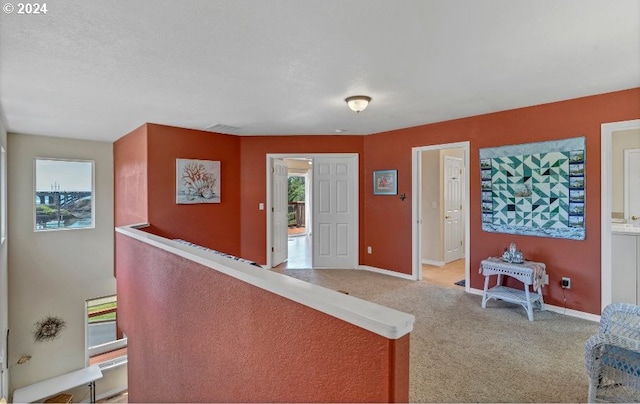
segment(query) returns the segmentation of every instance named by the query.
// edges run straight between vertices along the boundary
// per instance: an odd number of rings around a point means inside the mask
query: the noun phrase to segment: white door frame
[[[612,278],[611,245],[612,240],[611,231],[612,165],[612,137],[614,132],[640,128],[640,119],[608,123],[601,124],[601,309],[612,302]]]
[[[312,160],[317,157],[355,157],[357,162],[356,165],[357,168],[354,173],[355,179],[354,183],[355,207],[356,207],[354,224],[355,226],[353,244],[357,249],[359,245],[359,181],[360,177],[359,166],[359,153],[268,153],[266,156],[266,220],[266,255],[266,268],[272,268],[272,261],[271,250],[273,245],[272,234],[272,219],[271,215],[272,203],[272,182],[270,169],[273,158],[283,159],[288,158],[304,158]],[[357,268],[358,262],[356,262],[354,267]],[[356,254],[356,261],[358,260],[358,254]],[[310,216],[310,222],[314,219]]]
[[[415,280],[422,280],[422,246],[421,223],[422,219],[420,213],[422,200],[421,199],[421,152],[426,151],[459,148],[464,150],[464,156],[463,160],[465,169],[464,188],[465,199],[463,205],[464,210],[465,232],[465,291],[469,293],[470,289],[469,275],[470,276],[469,264],[470,258],[470,231],[469,202],[470,188],[469,171],[470,141],[461,142],[417,147],[412,147],[412,278]]]

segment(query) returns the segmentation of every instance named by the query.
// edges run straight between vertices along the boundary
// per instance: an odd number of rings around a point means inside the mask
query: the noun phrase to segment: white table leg
[[[525,284],[524,287],[525,294],[526,298],[527,308],[527,313],[529,321],[533,321],[534,320],[533,315],[533,309],[532,304],[530,298],[529,286]]]
[[[537,292],[540,296],[539,304],[540,306],[540,310],[543,311],[545,310],[543,297],[542,293],[542,289],[540,286],[537,291]]]
[[[490,276],[485,276],[484,290],[483,295],[482,304],[481,306],[483,309],[486,308],[487,296],[488,288],[489,284],[489,280]]]

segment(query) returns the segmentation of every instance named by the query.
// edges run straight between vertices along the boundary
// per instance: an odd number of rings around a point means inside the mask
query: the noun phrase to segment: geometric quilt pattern
[[[535,144],[531,144],[532,153],[481,158],[482,216],[483,230],[497,232],[563,238],[584,239],[584,146],[578,150],[552,150],[545,152],[536,152]]]

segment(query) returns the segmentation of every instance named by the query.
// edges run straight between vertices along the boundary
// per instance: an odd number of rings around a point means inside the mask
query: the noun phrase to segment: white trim
[[[611,252],[611,236],[612,232],[611,223],[612,163],[612,138],[613,132],[640,128],[640,119],[624,121],[609,123],[603,123],[601,126],[601,310],[612,302],[612,283]]]
[[[400,273],[398,272],[389,270],[366,265],[359,265],[357,269],[360,270],[364,270],[368,271],[396,277],[409,280],[415,280],[412,275]]]
[[[128,364],[128,355],[122,355],[109,360],[104,362],[97,363],[97,364],[102,371],[106,371],[124,366]]]
[[[446,263],[443,261],[437,261],[425,259],[422,259],[421,262],[423,264],[434,266],[439,266],[437,267],[444,266]]]
[[[600,316],[593,314],[557,306],[544,303],[545,310],[569,316],[583,319],[596,322],[600,322]],[[483,290],[474,288],[469,289],[469,293],[476,295],[483,296]]]
[[[260,270],[251,265],[155,235],[141,231],[129,226],[116,227],[116,232],[212,269],[254,286],[286,298],[377,334],[389,339],[397,339],[411,332],[415,321],[415,316],[402,312],[296,279],[276,272]]]
[[[7,153],[4,144],[0,143],[0,174],[3,178],[0,178],[0,246],[4,245],[7,238],[7,190],[7,184],[8,180],[7,171]]]
[[[128,390],[128,385],[126,386],[120,387],[101,394],[96,396],[96,400],[99,401],[105,399],[110,398],[119,394],[121,394]],[[90,398],[88,398],[82,401],[80,402],[82,403],[90,403]]]
[[[593,314],[575,310],[549,304],[545,303],[545,309],[549,311],[556,312],[556,313],[591,321],[598,322],[600,321],[600,316]]]
[[[464,210],[465,230],[465,291],[469,293],[470,285],[470,221],[470,177],[469,173],[470,161],[470,141],[415,147],[412,148],[412,279],[417,280],[422,280],[421,262],[422,264],[421,225],[420,207],[421,201],[421,152],[431,150],[438,150],[460,148],[464,150],[464,164],[465,176],[464,174],[465,200],[463,206]]]
[[[265,267],[269,269],[272,268],[272,254],[271,250],[273,246],[272,233],[272,221],[271,214],[272,204],[271,200],[272,198],[271,163],[272,159],[303,158],[312,160],[319,157],[350,157],[355,159],[354,184],[354,195],[355,199],[354,208],[355,212],[354,223],[355,230],[353,236],[353,244],[357,249],[359,245],[359,178],[359,169],[360,165],[359,157],[359,153],[266,153],[266,199],[265,203],[266,209],[266,262]],[[353,268],[357,267],[359,259],[357,253],[354,259]],[[312,223],[312,213],[310,219]]]
[[[127,337],[120,339],[93,346],[88,349],[89,358],[90,357],[96,356],[101,354],[113,351],[127,347],[127,341],[128,343]]]

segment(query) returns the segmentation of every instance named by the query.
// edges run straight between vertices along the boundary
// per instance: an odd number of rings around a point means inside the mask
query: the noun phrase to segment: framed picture
[[[550,141],[510,145],[491,148],[483,148],[479,150],[481,191],[482,231],[577,240],[585,240],[585,137],[577,137]]]
[[[176,204],[220,203],[220,161],[201,160],[189,159],[176,159]]]
[[[373,175],[374,195],[397,195],[397,170],[381,170],[379,171],[374,171]]]

